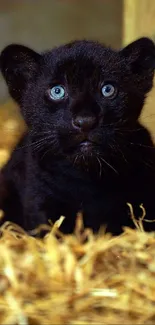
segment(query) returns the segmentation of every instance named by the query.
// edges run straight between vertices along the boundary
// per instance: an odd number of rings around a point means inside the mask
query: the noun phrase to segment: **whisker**
[[[36,144],[40,144],[45,141],[53,137],[53,134],[49,136],[36,141],[30,143],[26,145],[18,147],[17,150],[23,149],[26,148],[35,146]]]
[[[126,128],[128,129],[120,128],[115,128],[114,130],[121,134],[124,134],[124,132],[127,133],[137,132],[142,130],[144,128],[142,127],[140,128],[134,129],[130,129]],[[121,131],[123,132],[118,132]]]
[[[46,150],[46,152],[42,155],[41,160],[45,157],[48,152],[52,151],[52,148],[48,148],[50,149]]]
[[[43,142],[45,140],[42,139],[37,141],[36,141],[32,143],[30,143],[26,145],[18,147],[16,150],[18,150],[26,148],[32,147],[36,144],[39,144]]]
[[[47,149],[44,153],[41,158],[41,161],[46,155],[46,154],[52,151],[54,154],[55,149],[54,151],[55,148],[53,147],[51,147]],[[51,144],[50,142],[50,146],[52,144],[57,144],[57,140],[55,139]]]
[[[85,165],[87,165],[86,162],[85,157],[82,153],[82,158],[84,162]]]
[[[124,154],[119,145],[116,141],[117,140],[113,139],[115,143],[115,146],[117,146],[117,149],[121,154],[125,162],[128,163],[127,159],[125,158]]]
[[[100,156],[100,159],[108,166],[117,174],[120,174],[118,172],[113,166]]]
[[[75,165],[79,157],[79,155],[77,154],[73,162],[73,167]]]
[[[37,131],[39,130],[30,130],[29,133],[31,135],[37,135],[38,136],[43,135],[46,134],[44,135],[51,133],[53,134],[53,131],[49,130]]]
[[[149,146],[139,143],[135,143],[129,142],[129,144],[137,146],[140,146],[146,148],[155,149],[155,147],[153,146]]]
[[[144,164],[145,165],[151,169],[153,168],[154,170],[154,165],[152,161],[152,165],[150,161],[150,163],[147,161],[144,160],[142,161]]]
[[[99,172],[99,176],[101,179],[102,171],[102,165],[100,160],[99,157],[96,157],[97,161],[98,161],[100,170]]]

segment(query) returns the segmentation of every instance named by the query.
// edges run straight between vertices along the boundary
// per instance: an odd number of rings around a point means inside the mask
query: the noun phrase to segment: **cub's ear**
[[[139,39],[126,46],[125,48],[120,51],[121,56],[122,56],[128,60],[128,64],[130,64],[133,73],[143,74],[144,73],[148,70],[153,71],[155,68],[155,46],[154,42],[150,39],[146,37],[143,37]]]
[[[12,97],[18,102],[20,102],[21,97],[22,93],[25,89],[26,83],[30,82],[35,76],[39,68],[39,63],[42,57],[41,55],[30,49],[24,46],[15,44],[12,44],[8,46],[1,52],[0,59],[0,68],[4,78],[8,86],[9,92]]]

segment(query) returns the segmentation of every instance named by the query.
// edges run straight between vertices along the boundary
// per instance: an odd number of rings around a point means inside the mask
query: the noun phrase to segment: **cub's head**
[[[152,87],[155,64],[155,45],[149,38],[141,38],[119,51],[112,50],[98,43],[89,41],[78,41],[59,47],[47,52],[40,54],[22,45],[9,45],[2,51],[0,59],[1,70],[11,95],[19,104],[24,118],[29,128],[34,144],[34,150],[70,160],[76,165],[88,165],[96,161],[100,164],[105,164],[105,160],[110,166],[111,157],[119,157],[124,149],[126,136],[125,130],[134,130],[143,106],[146,95]]]

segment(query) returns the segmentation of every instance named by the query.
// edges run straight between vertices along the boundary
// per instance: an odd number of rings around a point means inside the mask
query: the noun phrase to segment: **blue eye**
[[[48,90],[49,97],[53,100],[57,101],[58,100],[62,100],[65,96],[65,89],[64,87],[60,85],[57,85]]]
[[[102,95],[107,98],[110,97],[112,97],[116,92],[116,91],[115,87],[111,84],[105,84],[101,89]]]

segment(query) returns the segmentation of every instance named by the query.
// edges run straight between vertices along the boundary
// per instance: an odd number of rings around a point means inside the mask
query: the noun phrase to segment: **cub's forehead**
[[[75,41],[77,42],[70,43],[66,45],[56,48],[51,51],[45,53],[44,56],[46,64],[49,70],[51,69],[55,74],[84,75],[87,77],[93,76],[94,74],[107,73],[120,73],[122,63],[120,59],[119,52],[115,51],[100,44],[96,42],[86,41]]]

